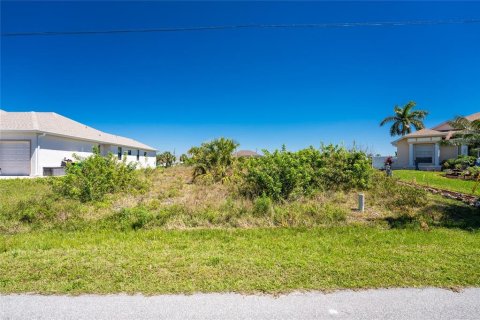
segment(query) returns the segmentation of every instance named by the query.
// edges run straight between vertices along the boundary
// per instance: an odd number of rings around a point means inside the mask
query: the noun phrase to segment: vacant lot
[[[419,171],[411,170],[394,170],[394,176],[399,179],[403,181],[416,183],[422,185],[463,193],[466,194],[471,194],[480,195],[480,188],[473,192],[474,187],[476,184],[476,182],[469,180],[446,178],[442,172]]]
[[[0,292],[83,293],[139,292],[150,293],[235,291],[276,293],[302,289],[328,290],[342,288],[425,286],[452,287],[480,286],[480,273],[477,266],[480,262],[480,216],[478,210],[452,200],[448,200],[399,184],[378,174],[371,188],[366,190],[367,210],[363,214],[356,211],[358,191],[320,191],[310,196],[287,201],[274,202],[263,196],[254,200],[239,196],[233,183],[191,184],[191,168],[175,167],[145,172],[143,178],[150,186],[149,191],[110,195],[103,201],[86,203],[58,196],[52,191],[50,179],[0,180]]]
[[[248,199],[237,194],[234,184],[215,183],[211,184],[191,183],[192,169],[187,167],[174,167],[163,170],[159,169],[145,174],[144,178],[150,186],[147,192],[133,192],[110,195],[104,201],[83,203],[77,200],[62,197],[52,191],[49,179],[0,180],[0,232],[7,234],[25,233],[44,230],[78,231],[83,230],[117,230],[122,231],[148,229],[235,228],[333,226],[355,224],[389,227],[408,227],[419,228],[422,223],[432,227],[455,227],[468,230],[474,230],[480,227],[479,211],[456,201],[448,200],[411,187],[398,185],[394,180],[377,174],[371,188],[365,191],[367,207],[364,213],[356,212],[358,192],[354,190],[348,192],[324,190],[307,197],[300,197],[294,200],[274,202],[267,198]]]

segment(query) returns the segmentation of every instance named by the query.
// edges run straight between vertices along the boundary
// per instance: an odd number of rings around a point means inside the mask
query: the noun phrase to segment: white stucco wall
[[[43,175],[43,167],[60,167],[61,163],[64,158],[74,160],[73,153],[81,157],[87,157],[92,155],[92,151],[95,144],[91,142],[77,140],[47,135],[45,136],[39,135],[39,170]]]
[[[27,140],[31,142],[31,170],[30,175],[35,176],[43,176],[43,167],[60,167],[63,160],[68,159],[74,160],[73,154],[83,157],[87,157],[92,155],[93,147],[99,145],[98,143],[75,139],[50,135],[44,135],[36,133],[2,133],[0,135],[0,139],[5,140]],[[123,152],[132,151],[132,155],[127,157],[127,163],[132,162],[137,162],[137,168],[156,167],[156,152],[152,151],[140,150],[140,155],[138,163],[137,161],[137,150],[129,147],[121,146]],[[118,146],[100,144],[101,153],[105,155],[110,152],[117,156]],[[146,158],[143,152],[147,152]]]
[[[141,168],[151,167],[154,168],[156,167],[156,151],[148,151],[140,149],[122,146],[120,146],[122,149],[122,159],[127,156],[127,163],[136,162],[138,167]],[[110,152],[118,157],[118,146],[108,145],[104,145],[102,153],[106,154]],[[141,151],[140,152],[139,159],[137,163],[137,150]],[[131,155],[127,155],[129,150],[131,151]],[[146,156],[144,155],[146,151]]]

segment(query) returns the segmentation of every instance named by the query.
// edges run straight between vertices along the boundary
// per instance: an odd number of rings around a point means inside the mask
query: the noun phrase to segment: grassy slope
[[[458,179],[453,179],[442,176],[443,173],[439,172],[416,171],[412,170],[396,170],[393,175],[403,181],[414,182],[419,184],[443,189],[453,191],[459,192],[467,194],[473,194],[472,190],[475,182],[466,180]],[[475,194],[480,196],[480,187]]]
[[[147,230],[136,232],[74,232],[70,233],[54,231],[0,236],[0,292],[79,293],[141,292],[149,294],[183,292],[225,292],[230,291],[275,293],[303,289],[325,290],[343,288],[402,287],[432,286],[451,287],[480,286],[480,233],[436,228],[428,232],[415,230],[383,230],[378,227],[340,227],[304,229],[279,228],[269,229],[203,230],[177,231]]]
[[[366,211],[361,215],[356,212],[358,193],[354,190],[349,192],[327,191],[284,203],[269,204],[264,202],[259,204],[235,194],[232,185],[222,184],[206,185],[190,183],[191,177],[191,168],[177,167],[164,170],[158,170],[146,177],[152,186],[146,194],[115,194],[101,202],[81,203],[76,200],[61,198],[51,190],[47,179],[0,180],[0,233],[25,233],[49,230],[60,230],[77,231],[94,228],[123,230],[135,228],[148,229],[160,228],[167,229],[210,228],[252,228],[277,226],[288,227],[308,227],[342,225],[356,223],[380,225],[406,223],[419,225],[424,222],[437,227],[455,227],[471,230],[480,228],[480,216],[479,211],[460,202],[453,201],[415,189],[395,184],[395,181],[378,173],[372,188],[365,192],[367,203]]]
[[[392,190],[388,183],[382,183],[366,192],[368,209],[362,215],[355,211],[357,193],[327,193],[285,204],[278,204],[264,212],[256,212],[254,202],[234,197],[225,185],[202,186],[188,183],[191,172],[187,167],[155,172],[151,177],[152,189],[146,194],[115,195],[103,202],[86,204],[54,197],[46,179],[0,180],[0,292],[85,293],[135,292],[160,293],[205,291],[280,292],[303,289],[323,289],[404,286],[424,286],[459,287],[480,285],[480,232],[480,218],[479,211],[455,201],[424,193],[408,187]],[[128,208],[143,208],[145,216],[153,218],[138,231],[119,232],[119,224],[126,223],[126,230],[130,230],[130,220],[123,221],[118,212]],[[345,213],[345,220],[328,219],[333,213]],[[428,222],[429,232],[421,230],[420,222]],[[291,228],[299,226],[311,226],[306,229]],[[264,228],[270,226],[284,226],[284,228]]]

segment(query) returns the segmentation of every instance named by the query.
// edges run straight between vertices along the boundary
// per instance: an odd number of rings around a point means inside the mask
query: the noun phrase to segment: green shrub
[[[0,212],[0,220],[7,221],[13,225],[22,225],[28,229],[57,227],[63,229],[68,226],[71,230],[72,226],[80,224],[79,217],[85,208],[82,204],[75,200],[65,199],[59,198],[52,194],[48,194],[35,199],[22,199],[7,209]]]
[[[323,213],[323,218],[325,222],[332,222],[345,221],[348,213],[345,209],[335,205],[326,203],[324,207]]]
[[[254,206],[253,210],[256,215],[262,216],[266,215],[271,212],[272,206],[272,200],[268,197],[264,195],[260,197],[256,198],[254,202]]]
[[[16,211],[16,212],[18,216],[18,220],[21,222],[28,223],[32,223],[36,221],[37,219],[38,212],[34,201],[20,201],[17,206]]]
[[[399,184],[396,179],[387,176],[377,171],[372,177],[372,182],[369,196],[374,198],[373,201],[380,203],[392,211],[409,211],[412,209],[423,207],[428,203],[428,192],[422,189],[416,188],[412,186]]]
[[[142,207],[137,207],[133,208],[125,208],[120,211],[112,216],[109,220],[113,221],[117,225],[119,226],[121,230],[137,230],[142,228],[148,223],[154,219],[154,217],[149,211]]]
[[[345,221],[348,213],[346,210],[336,205],[329,203],[323,203],[309,202],[305,203],[297,202],[293,202],[280,206],[274,206],[273,222],[275,225],[287,227],[308,227],[320,225],[330,225]]]
[[[371,179],[373,170],[372,169],[370,160],[364,152],[356,150],[348,150],[342,147],[331,145],[324,146],[318,151],[312,148],[298,151],[302,157],[305,157],[305,162],[310,165],[315,173],[314,177],[316,185],[326,190],[340,190],[365,189],[370,186]]]
[[[19,201],[11,212],[10,217],[21,222],[28,223],[32,223],[36,222],[40,220],[51,220],[55,215],[56,210],[55,205],[56,203],[54,199],[47,198],[38,199],[24,200]]]
[[[456,158],[448,159],[442,163],[442,170],[451,169],[461,170],[465,170],[469,167],[470,167],[474,166],[476,161],[476,157],[472,156],[460,155]]]
[[[64,196],[70,198],[77,199],[83,202],[92,201],[102,201],[106,195],[118,192],[123,192],[139,190],[145,190],[146,184],[140,180],[135,164],[131,163],[127,164],[125,159],[119,162],[113,154],[103,156],[99,154],[98,148],[94,148],[94,154],[87,158],[83,159],[75,155],[74,156],[78,163],[67,165],[66,175],[53,181],[53,187],[55,191]]]
[[[166,224],[170,219],[174,217],[187,216],[188,214],[188,210],[182,205],[178,204],[174,204],[169,206],[161,208],[161,209],[157,214],[154,222],[156,226],[162,226]]]
[[[477,179],[479,178],[480,174],[480,167],[476,166],[472,166],[474,167],[469,167],[465,170],[464,175],[470,175],[472,178]]]
[[[265,195],[277,201],[281,199],[291,199],[310,194],[316,190],[337,190],[364,189],[370,185],[372,170],[369,160],[365,153],[354,150],[350,151],[338,146],[329,145],[317,150],[312,147],[295,152],[286,151],[285,146],[281,151],[277,150],[271,153],[264,149],[264,157],[250,158],[241,165],[241,182],[240,190],[243,194],[254,198],[261,195]]]
[[[409,186],[398,186],[394,191],[395,193],[391,195],[391,206],[390,204],[391,209],[409,209],[421,207],[425,206],[427,203],[427,192],[421,189],[416,188]]]

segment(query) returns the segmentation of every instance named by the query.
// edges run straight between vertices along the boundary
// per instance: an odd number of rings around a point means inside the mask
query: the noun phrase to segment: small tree
[[[211,141],[202,143],[199,147],[193,147],[187,152],[191,156],[189,162],[194,165],[193,180],[199,177],[207,174],[211,175],[214,181],[222,181],[228,174],[228,172],[234,161],[232,154],[235,151],[239,144],[232,139],[220,138]]]
[[[160,154],[157,154],[156,158],[157,160],[157,167],[158,165],[166,167],[171,167],[176,160],[176,158],[171,152],[167,151],[164,152]]]
[[[179,161],[184,164],[188,164],[189,163],[189,159],[187,155],[186,154],[182,154],[181,156],[180,154]]]

